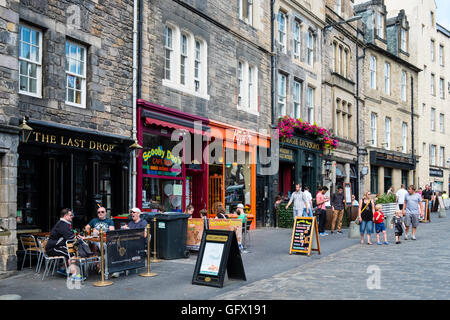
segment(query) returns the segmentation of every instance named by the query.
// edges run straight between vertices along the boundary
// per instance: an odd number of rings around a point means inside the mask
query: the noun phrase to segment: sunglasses
[[[98,213],[106,213],[106,211],[98,211]]]

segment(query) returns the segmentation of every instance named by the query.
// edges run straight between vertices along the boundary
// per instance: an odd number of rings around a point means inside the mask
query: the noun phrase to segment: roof
[[[437,31],[442,33],[446,36],[450,38],[450,31],[441,25],[437,23],[436,22],[437,30]]]

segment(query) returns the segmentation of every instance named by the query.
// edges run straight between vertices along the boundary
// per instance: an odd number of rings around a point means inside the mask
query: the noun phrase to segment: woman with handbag
[[[373,216],[374,211],[375,213],[375,206],[373,201],[370,197],[370,192],[366,192],[361,200],[359,201],[358,218],[360,226],[361,244],[364,244],[364,233],[367,232],[367,244],[372,246],[371,238],[370,240],[371,235],[374,231]]]

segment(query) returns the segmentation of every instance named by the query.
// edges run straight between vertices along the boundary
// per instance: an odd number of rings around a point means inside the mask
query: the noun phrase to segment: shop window
[[[378,167],[376,166],[371,166],[370,170],[371,186],[371,193],[374,194],[378,194],[378,178],[379,180],[378,171]]]
[[[37,159],[27,159],[21,156],[19,159],[18,167],[17,188],[17,215],[16,219],[17,223],[17,229],[31,228],[40,225],[38,216],[40,205],[40,181]]]
[[[233,211],[240,202],[245,206],[251,205],[251,176],[250,153],[248,152],[234,150],[234,162],[229,162],[228,158],[225,167],[225,203],[227,212]]]
[[[103,207],[105,207],[107,214],[108,217],[110,217],[112,212],[112,186],[111,169],[108,167],[101,166],[100,171],[100,177],[99,181],[100,181],[99,193],[103,196],[103,202],[102,200]]]
[[[167,177],[180,177],[182,173],[182,158],[172,154],[172,149],[180,142],[176,141],[171,141],[170,137],[162,136],[154,134],[144,133],[143,138],[143,145],[144,149],[142,154],[143,160],[143,174],[146,175],[162,176]]]
[[[402,173],[402,184],[407,188],[409,185],[409,180],[408,178],[409,174],[408,170],[402,170],[401,175]]]
[[[182,212],[182,190],[183,188],[181,180],[177,180],[160,178],[153,178],[143,177],[142,198],[142,208],[154,211],[163,206],[165,212]]]
[[[384,168],[384,192],[388,192],[387,191],[392,185],[392,169],[390,168]]]

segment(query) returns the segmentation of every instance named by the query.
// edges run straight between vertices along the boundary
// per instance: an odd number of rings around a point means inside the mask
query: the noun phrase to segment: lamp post
[[[28,125],[25,117],[24,116],[22,122],[19,126],[20,131],[22,134],[22,142],[26,144],[33,130],[33,128],[32,128]]]

